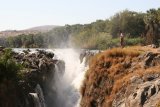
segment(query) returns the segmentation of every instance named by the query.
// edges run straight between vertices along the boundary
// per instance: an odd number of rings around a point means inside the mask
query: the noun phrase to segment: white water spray
[[[85,70],[86,72],[87,68],[85,65],[85,57],[82,63],[80,63],[79,55],[78,51],[76,51],[72,49],[59,49],[51,50],[53,49],[48,49],[45,51],[49,51],[54,53],[55,55],[54,59],[63,60],[65,63],[65,70],[63,76],[59,71],[59,70],[58,66],[55,66],[56,71],[54,75],[53,84],[53,89],[56,93],[56,96],[53,96],[56,104],[54,105],[50,105],[50,107],[52,106],[55,107],[79,107],[79,104],[81,96],[79,90],[82,84],[82,82],[84,78]],[[40,99],[37,93],[30,93],[30,95],[34,98],[35,106],[37,107],[43,107],[43,106],[41,106],[41,101],[44,102],[44,99],[40,100]],[[15,49],[16,52],[23,53],[23,50],[25,49]],[[37,52],[36,51],[35,49],[31,49],[31,53]],[[43,96],[40,98],[44,98]],[[42,91],[43,90],[39,91],[42,92]],[[45,106],[43,103],[44,106],[45,107]]]
[[[57,95],[57,102],[56,106],[59,107],[78,107],[79,105],[78,103],[80,99],[80,95],[79,90],[81,85],[84,78],[84,74],[86,69],[84,61],[80,64],[79,55],[77,52],[72,49],[58,49],[54,51],[55,55],[56,55],[56,59],[60,59],[64,61],[65,63],[65,68],[64,75],[62,76],[59,75],[57,71],[55,75],[54,85],[53,85],[56,91]],[[57,70],[59,69],[56,66]]]

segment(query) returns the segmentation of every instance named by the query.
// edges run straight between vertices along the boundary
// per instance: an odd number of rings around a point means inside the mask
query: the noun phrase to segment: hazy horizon
[[[0,12],[0,18],[1,16],[0,23],[0,31],[9,30],[22,30],[38,26],[49,25],[55,25],[62,26],[66,24],[72,25],[75,24],[87,24],[95,21],[100,19],[104,20],[112,16],[116,13],[120,11],[122,11],[126,9],[133,11],[140,12],[146,12],[146,10],[148,10],[152,8],[156,9],[160,7],[160,3],[159,0],[143,0],[139,1],[137,0],[133,1],[127,0],[120,1],[114,0],[110,1],[102,0],[101,1],[95,0],[89,0],[85,1],[85,0],[78,1],[72,0],[68,1],[60,0],[44,0],[46,1],[40,0],[29,0],[25,1],[21,0],[16,0],[12,1],[6,0],[5,1],[1,1]]]

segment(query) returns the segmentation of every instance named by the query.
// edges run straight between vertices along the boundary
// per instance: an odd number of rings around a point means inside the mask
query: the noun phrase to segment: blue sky
[[[160,0],[0,0],[0,30],[7,30],[12,29],[10,30],[18,29],[16,30],[24,29],[36,26],[45,25],[58,25],[73,24],[82,23],[80,24],[89,23],[95,21],[98,19],[106,19],[118,12],[126,9],[135,11],[140,12],[147,12],[145,11],[151,8],[156,8],[156,9],[160,7]]]

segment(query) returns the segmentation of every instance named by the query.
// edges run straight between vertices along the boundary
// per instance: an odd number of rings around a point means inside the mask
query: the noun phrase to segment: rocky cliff
[[[60,66],[61,68],[60,74],[61,73],[62,74],[64,70],[65,66],[64,62],[60,60],[57,60],[53,59],[54,55],[54,53],[49,52],[42,50],[36,50],[36,52],[32,52],[29,50],[24,50],[23,52],[19,53],[17,53],[13,51],[10,52],[10,57],[8,60],[7,58],[6,67],[2,72],[2,67],[1,65],[0,72],[1,79],[0,82],[0,107],[47,107],[51,107],[48,105],[53,104],[54,106],[54,96],[56,96],[56,94],[54,90],[53,89],[53,78],[56,71],[54,66]],[[15,68],[10,64],[11,58],[14,63],[21,65],[21,68],[16,74],[10,69]],[[2,47],[0,49],[0,58],[4,60],[3,55],[6,54],[6,49]],[[9,76],[7,76],[7,72],[9,72]],[[12,78],[13,76],[17,78],[13,79]],[[9,65],[11,66],[9,68],[8,64]]]
[[[157,51],[150,49],[146,47],[140,48],[142,47],[129,47],[131,48],[127,48],[121,49],[119,48],[108,50],[99,54],[95,56],[90,60],[89,69],[86,74],[85,79],[81,88],[81,92],[82,98],[80,103],[81,107],[157,107],[160,103],[160,53]]]

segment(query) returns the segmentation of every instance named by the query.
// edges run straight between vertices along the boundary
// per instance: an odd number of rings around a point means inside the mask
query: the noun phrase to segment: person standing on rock
[[[123,49],[124,46],[124,36],[121,30],[120,33],[120,44]]]

